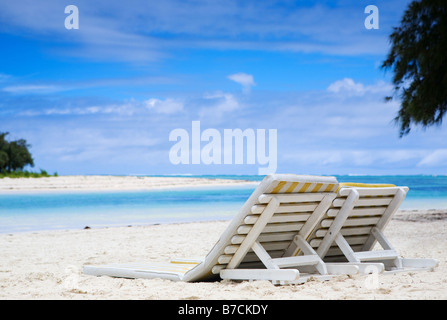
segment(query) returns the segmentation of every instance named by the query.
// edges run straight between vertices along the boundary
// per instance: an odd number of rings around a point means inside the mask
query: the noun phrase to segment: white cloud
[[[418,164],[418,166],[447,166],[447,149],[437,149],[424,157]]]
[[[354,150],[349,148],[335,149],[328,148],[327,150],[313,150],[311,149],[299,150],[299,152],[290,152],[282,156],[287,163],[291,163],[296,166],[307,167],[312,166],[324,168],[329,166],[334,167],[343,167],[355,169],[358,168],[380,168],[387,169],[396,166],[402,167],[404,164],[412,166],[414,162],[421,158],[425,151],[424,150],[400,149],[377,149],[373,150],[363,149],[358,149]]]
[[[365,90],[364,86],[360,83],[355,83],[353,79],[349,78],[344,78],[343,80],[339,80],[334,82],[335,83],[330,84],[327,90],[334,93],[344,92],[357,93],[362,94]]]
[[[171,98],[168,98],[164,100],[156,99],[150,99],[143,101],[138,101],[132,98],[128,101],[119,103],[99,105],[95,104],[77,107],[68,107],[60,106],[51,108],[31,109],[23,110],[17,114],[21,116],[33,116],[46,115],[50,116],[55,115],[85,115],[104,114],[126,116],[140,115],[148,112],[148,111],[160,114],[174,114],[183,111],[184,106],[182,102]]]
[[[94,105],[79,107],[56,107],[43,109],[25,110],[18,113],[19,116],[33,116],[46,115],[50,116],[57,115],[83,115],[106,114],[126,115],[130,116],[136,113],[139,109],[140,103],[132,99],[129,101],[124,103],[118,104]]]
[[[211,101],[215,101],[215,104],[203,108],[199,111],[199,115],[202,119],[207,117],[217,119],[221,119],[224,114],[237,110],[240,106],[240,104],[234,95],[227,93],[217,92],[213,94],[208,94],[204,96],[204,98]]]
[[[138,150],[139,155],[146,152],[149,148],[160,143],[160,139],[150,136],[148,132],[142,132],[130,127],[124,128],[118,137],[115,131],[104,128],[85,128],[81,127],[60,134],[56,137],[56,141],[68,141],[71,143],[61,146],[55,143],[44,149],[50,154],[61,161],[85,161],[111,159],[108,161],[115,161],[116,157],[129,158],[132,150]],[[123,152],[124,149],[128,152]]]
[[[241,85],[242,85],[244,93],[245,92],[249,92],[251,88],[251,87],[256,85],[254,81],[254,79],[252,75],[244,73],[237,73],[235,74],[229,75],[227,78]]]
[[[328,86],[327,91],[331,93],[339,94],[356,95],[363,95],[367,93],[374,93],[389,94],[392,89],[392,85],[387,83],[383,81],[379,81],[372,85],[365,86],[364,84],[356,82],[350,78],[343,78],[345,79],[335,81]]]
[[[151,61],[169,56],[168,52],[173,48],[257,49],[302,52],[317,52],[347,55],[372,54],[386,54],[390,26],[397,22],[402,10],[402,3],[393,1],[384,2],[381,6],[381,22],[381,28],[365,36],[364,29],[359,24],[359,19],[364,18],[364,13],[355,1],[343,5],[301,4],[289,0],[277,5],[267,1],[248,1],[246,5],[241,6],[239,1],[232,0],[219,2],[206,0],[188,1],[175,0],[155,1],[143,1],[131,0],[125,3],[116,0],[100,1],[77,0],[76,4],[80,11],[80,27],[75,34],[66,30],[63,25],[64,18],[63,7],[58,0],[47,0],[36,4],[31,0],[22,1],[3,1],[0,5],[0,18],[4,30],[14,33],[25,32],[29,35],[55,37],[70,44],[68,49],[64,45],[51,48],[52,51],[71,56],[79,56],[92,59],[125,61],[134,63]],[[79,44],[78,50],[72,50],[74,45]]]
[[[15,94],[42,94],[53,93],[63,91],[68,89],[59,86],[53,85],[15,85],[13,86],[9,86],[5,87],[2,89],[3,91]]]
[[[152,99],[145,100],[144,103],[145,107],[150,110],[153,110],[158,113],[165,114],[174,114],[183,111],[184,106],[183,102],[169,98],[162,100],[151,98]]]

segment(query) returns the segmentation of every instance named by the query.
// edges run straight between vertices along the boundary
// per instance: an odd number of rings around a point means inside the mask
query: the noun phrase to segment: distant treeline
[[[0,131],[0,178],[9,177],[15,178],[26,177],[44,177],[51,176],[46,171],[41,169],[39,173],[24,171],[24,167],[28,165],[34,168],[34,161],[29,150],[30,145],[23,139],[12,141],[6,140],[6,136],[10,133],[6,132],[2,133]]]
[[[0,173],[0,179],[3,178],[7,177],[12,178],[38,178],[43,177],[58,176],[57,172],[52,175],[48,174],[46,171],[41,169],[40,172],[31,172],[26,170],[24,171],[22,170],[14,171],[10,173],[6,173],[4,172]]]

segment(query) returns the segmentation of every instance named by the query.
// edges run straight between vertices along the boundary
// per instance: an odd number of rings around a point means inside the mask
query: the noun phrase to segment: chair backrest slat
[[[328,235],[329,229],[337,218],[343,207],[347,198],[354,189],[359,198],[355,200],[352,208],[349,213],[340,230],[341,234],[350,245],[354,252],[361,251],[372,250],[376,240],[371,236],[372,228],[377,227],[383,230],[388,222],[403,200],[408,189],[407,187],[398,187],[391,185],[341,184],[336,199],[334,199],[333,204],[311,236],[309,242],[314,249],[320,254],[325,261],[346,261],[342,253],[338,248],[335,242],[330,243],[330,248],[326,242],[324,248],[320,247],[324,239],[335,239],[335,234]]]
[[[288,175],[275,174],[266,176],[230,223],[230,224],[217,243],[205,259],[201,273],[206,274],[218,273],[225,268],[236,268],[240,266],[249,265],[260,263],[259,259],[251,249],[254,241],[259,241],[272,258],[281,258],[291,246],[294,236],[298,234],[320,204],[324,201],[328,201],[328,206],[332,201],[339,184],[335,177]],[[326,200],[329,194],[331,196],[330,200]],[[272,205],[273,200],[278,204]]]

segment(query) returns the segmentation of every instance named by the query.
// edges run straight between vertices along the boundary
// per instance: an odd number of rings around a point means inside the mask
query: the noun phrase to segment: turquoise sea
[[[174,190],[109,192],[59,192],[0,194],[0,233],[10,233],[60,229],[81,229],[87,226],[92,228],[149,224],[215,220],[229,220],[239,209],[255,188],[256,184],[246,186],[235,186],[180,189]],[[400,209],[447,209],[447,176],[413,175],[415,176],[336,176],[339,182],[386,183],[390,183],[401,186],[408,186],[410,190]],[[262,180],[263,176],[199,176],[209,178],[240,179],[257,182]]]

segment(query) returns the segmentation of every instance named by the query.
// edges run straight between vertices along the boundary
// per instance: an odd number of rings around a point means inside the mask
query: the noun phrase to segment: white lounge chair
[[[162,278],[185,281],[201,281],[215,278],[238,280],[269,280],[276,284],[297,283],[305,282],[309,276],[325,279],[330,279],[330,275],[343,273],[352,274],[358,273],[358,266],[326,264],[306,241],[327,211],[335,197],[338,186],[337,180],[333,177],[286,175],[275,174],[266,176],[230,223],[226,230],[204,260],[193,260],[176,259],[164,264],[153,263],[114,264],[102,266],[84,266],[84,273],[97,276],[104,275],[115,277],[138,278]],[[302,274],[303,269],[308,274]]]
[[[357,265],[360,269],[360,273],[379,272],[387,271],[391,272],[413,270],[431,270],[437,266],[438,261],[433,259],[416,259],[402,258],[387,239],[383,232],[385,228],[404,199],[408,191],[408,187],[397,187],[393,185],[379,185],[352,183],[340,183],[336,199],[319,225],[314,231],[309,240],[311,246],[315,248],[318,255],[328,262],[339,262],[347,261],[353,265]],[[383,250],[374,247],[378,241]]]

